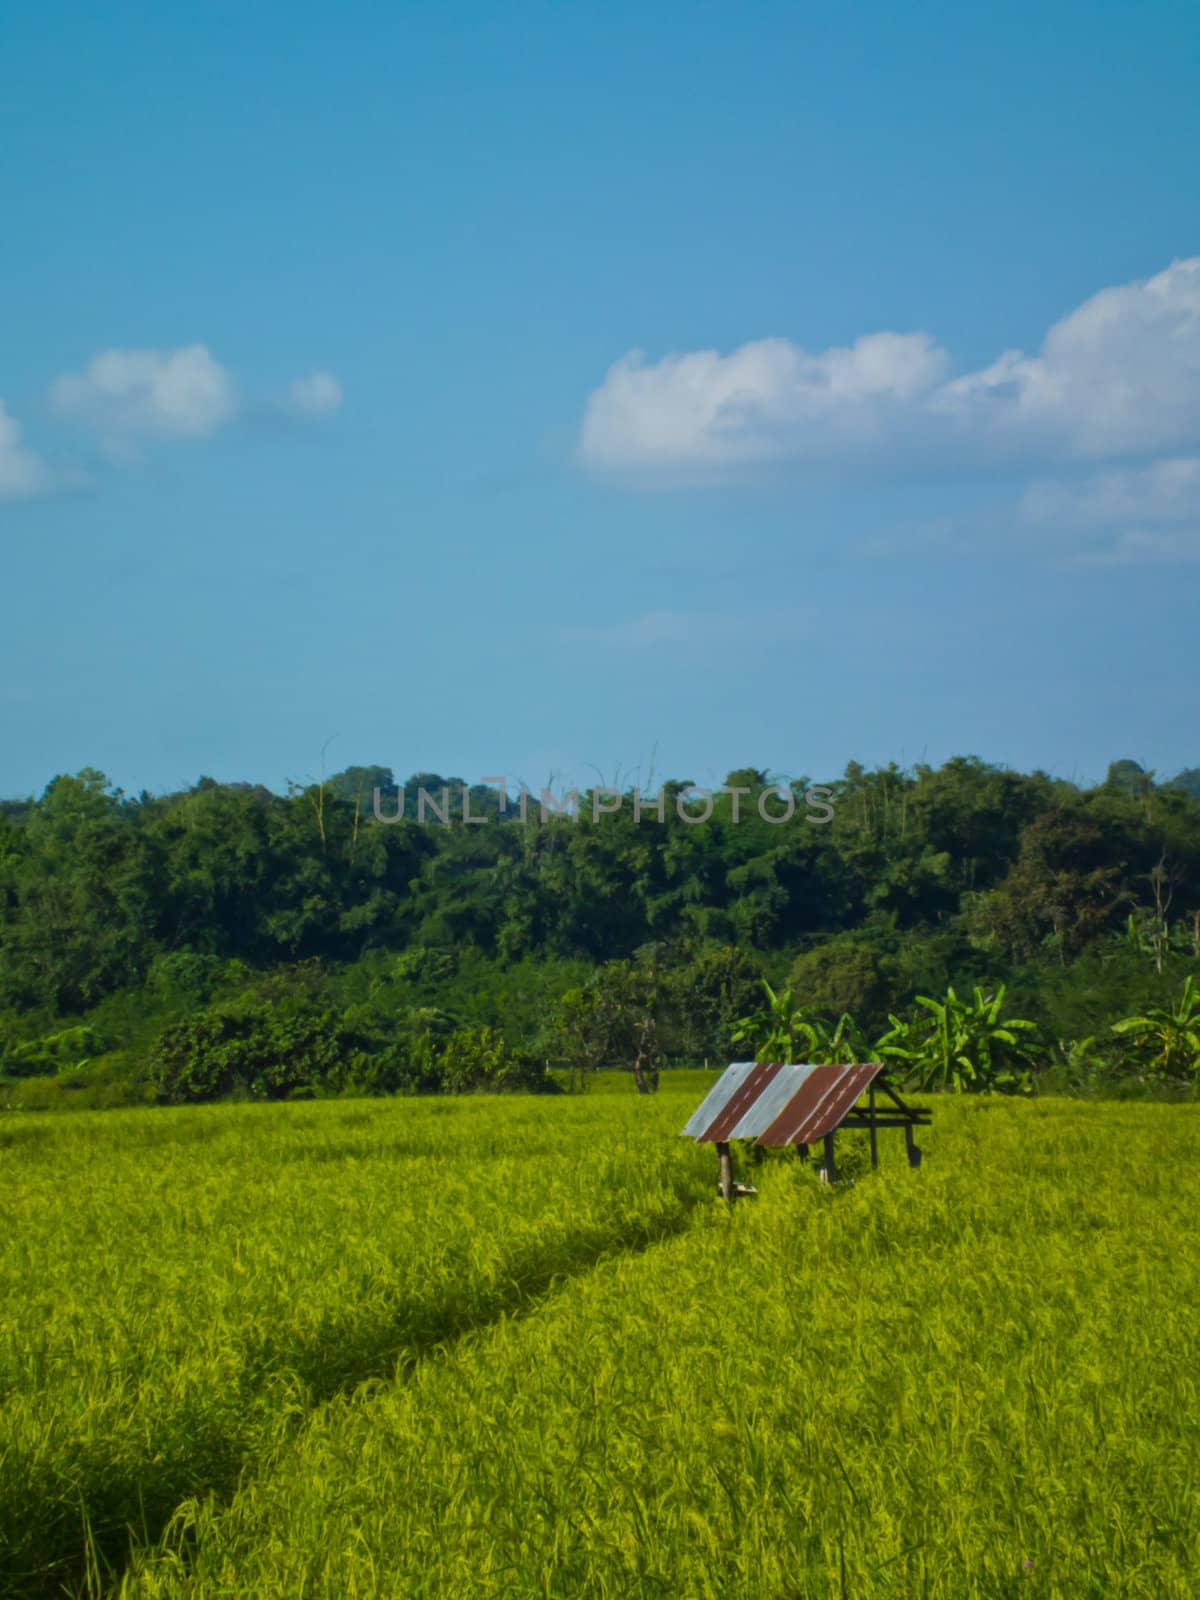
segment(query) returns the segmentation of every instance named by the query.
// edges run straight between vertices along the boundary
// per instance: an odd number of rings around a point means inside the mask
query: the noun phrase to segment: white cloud
[[[323,371],[315,371],[306,376],[295,380],[289,387],[283,409],[294,415],[307,418],[317,418],[331,414],[339,408],[343,398],[341,386],[335,376]]]
[[[981,370],[946,381],[947,355],[926,333],[876,333],[814,356],[783,338],[750,342],[724,357],[713,351],[674,354],[648,366],[639,351],[618,360],[587,402],[579,443],[581,460],[593,467],[619,469],[725,468],[768,460],[877,457],[911,446],[957,461],[983,454],[1093,460],[1183,450],[1200,442],[1200,258],[1180,261],[1148,280],[1102,290],[1050,327],[1036,356],[1010,350]]]
[[[49,492],[52,486],[50,474],[45,464],[37,454],[22,443],[22,426],[7,410],[4,402],[0,400],[0,501],[30,499]]]
[[[97,353],[80,373],[61,375],[49,388],[50,409],[61,419],[78,422],[92,430],[98,450],[115,467],[140,463],[144,441],[151,436],[202,439],[255,413],[242,402],[233,375],[200,343],[174,349],[111,349]],[[92,475],[78,467],[60,467],[52,473],[43,459],[24,442],[21,425],[0,400],[0,501],[13,501],[88,487]],[[316,369],[292,382],[281,401],[257,408],[309,420],[336,412],[342,401],[341,386],[332,374]]]
[[[93,429],[108,460],[116,466],[140,461],[142,441],[153,436],[198,439],[210,437],[231,423],[274,412],[309,422],[337,411],[342,399],[341,386],[332,374],[318,369],[293,381],[278,401],[246,405],[231,372],[213,357],[205,345],[195,344],[175,349],[111,349],[95,355],[82,373],[57,378],[50,390],[51,408],[62,418],[78,420]]]
[[[1183,447],[1200,437],[1200,257],[1177,262],[1151,279],[1101,291],[1051,327],[1036,358],[1009,351],[988,368],[949,383],[935,399],[934,408],[968,427],[1055,444],[1065,455],[1088,458],[1143,454]]]
[[[93,357],[83,374],[60,377],[51,388],[51,404],[60,415],[83,420],[114,441],[137,435],[160,435],[198,438],[210,435],[234,419],[238,408],[233,376],[199,344],[172,350],[108,350]]]
[[[844,441],[876,437],[892,412],[932,388],[945,370],[947,358],[925,334],[880,334],[863,337],[852,346],[812,355],[782,338],[747,343],[726,357],[713,350],[670,356],[649,366],[636,351],[616,362],[587,403],[580,442],[583,459],[596,466],[730,465],[824,453]]]

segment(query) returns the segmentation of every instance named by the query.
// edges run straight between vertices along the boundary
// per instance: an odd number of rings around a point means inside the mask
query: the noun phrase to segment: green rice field
[[[938,1097],[921,1169],[909,1170],[899,1136],[882,1134],[878,1174],[847,1148],[848,1181],[831,1190],[786,1154],[753,1169],[759,1195],[728,1209],[717,1199],[714,1151],[676,1137],[709,1078],[666,1075],[660,1094],[326,1102],[19,1116],[0,1121],[0,1594],[161,1600],[679,1596],[679,1600],[1018,1596],[1190,1600],[1200,1593],[1200,1163],[1200,1106]]]

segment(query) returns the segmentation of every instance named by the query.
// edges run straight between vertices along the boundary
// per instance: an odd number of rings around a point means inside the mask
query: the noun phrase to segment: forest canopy
[[[95,769],[55,778],[38,798],[0,804],[0,1069],[10,1082],[80,1072],[126,1086],[153,1060],[156,1093],[207,1061],[195,1098],[251,1083],[262,1093],[445,1086],[441,1056],[458,1051],[461,1082],[524,1083],[541,1064],[622,1064],[633,1047],[621,1018],[652,1006],[657,1060],[693,1064],[730,1059],[733,1026],[760,993],[760,979],[791,983],[804,1004],[877,1030],[922,992],[1006,983],[1012,1009],[1035,1020],[1049,1041],[1077,1040],[1177,991],[1200,953],[1200,768],[1162,783],[1131,760],[1113,762],[1105,782],[1090,789],[962,756],[937,767],[848,767],[815,817],[808,781],[776,785],[767,772],[746,767],[725,779],[752,799],[717,794],[702,824],[684,816],[689,781],[665,783],[662,814],[582,793],[574,817],[530,798],[525,821],[496,789],[426,772],[406,779],[403,817],[391,769],[365,765],[279,795],[260,785],[202,780],[181,793],[125,795]],[[416,820],[417,789],[468,793],[469,823],[458,807]],[[779,799],[791,792],[795,812],[781,822]]]

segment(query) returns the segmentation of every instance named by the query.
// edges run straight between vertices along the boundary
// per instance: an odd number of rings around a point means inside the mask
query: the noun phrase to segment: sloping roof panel
[[[788,1103],[758,1138],[759,1144],[769,1147],[814,1142],[835,1130],[882,1069],[882,1064],[870,1064],[814,1067]]]
[[[711,1088],[681,1133],[698,1140],[727,1102],[732,1094],[754,1067],[753,1061],[731,1064]]]
[[[792,1100],[807,1077],[817,1069],[806,1065],[784,1065],[747,1110],[729,1136],[734,1139],[757,1138],[764,1133]]]
[[[699,1142],[721,1142],[736,1138],[754,1138],[763,1147],[813,1143],[836,1129],[883,1068],[879,1063],[847,1065],[771,1064],[737,1063],[726,1070],[682,1131]]]
[[[760,1095],[783,1069],[779,1063],[761,1063],[753,1066],[751,1071],[740,1084],[701,1137],[704,1142],[725,1141],[730,1138],[732,1129],[737,1126],[749,1108],[756,1103]]]

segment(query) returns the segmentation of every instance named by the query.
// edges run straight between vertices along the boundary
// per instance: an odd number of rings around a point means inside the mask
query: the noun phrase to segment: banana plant
[[[789,1063],[797,1061],[816,1061],[824,1058],[820,1054],[831,1036],[829,1026],[821,1018],[810,1013],[796,1001],[794,991],[790,989],[777,994],[766,980],[762,978],[761,983],[767,997],[767,1005],[762,1010],[740,1020],[732,1035],[734,1042],[747,1044],[753,1049],[756,1061]]]
[[[907,1066],[906,1081],[910,1086],[924,1090],[939,1089],[986,1092],[999,1088],[1031,1089],[1034,1057],[1018,1036],[1035,1030],[1034,1022],[1001,1016],[1006,987],[1002,985],[993,996],[976,986],[972,1002],[961,1000],[952,986],[942,1001],[919,995],[916,1003],[928,1014],[905,1021],[891,1014],[892,1028],[877,1042],[876,1053]]]
[[[749,1043],[754,1051],[756,1061],[801,1062],[816,1064],[852,1064],[873,1059],[865,1033],[851,1015],[843,1013],[835,1024],[798,1004],[791,989],[777,994],[765,980],[761,980],[769,1004],[759,1012],[740,1021],[732,1036],[735,1042]]]
[[[1102,1078],[1111,1068],[1103,1053],[1103,1047],[1096,1036],[1089,1036],[1082,1039],[1059,1039],[1052,1044],[1050,1052],[1051,1064],[1073,1089],[1082,1089]]]
[[[814,1063],[842,1064],[864,1063],[876,1059],[865,1033],[855,1019],[847,1013],[842,1013],[835,1027],[821,1041],[819,1047],[820,1053],[813,1056]]]
[[[1112,1025],[1114,1034],[1133,1038],[1136,1048],[1149,1055],[1147,1069],[1165,1078],[1190,1077],[1200,1082],[1200,992],[1193,976],[1189,975],[1185,981],[1180,999],[1172,1009],[1161,1007],[1152,1008],[1144,1014],[1129,1017]]]

